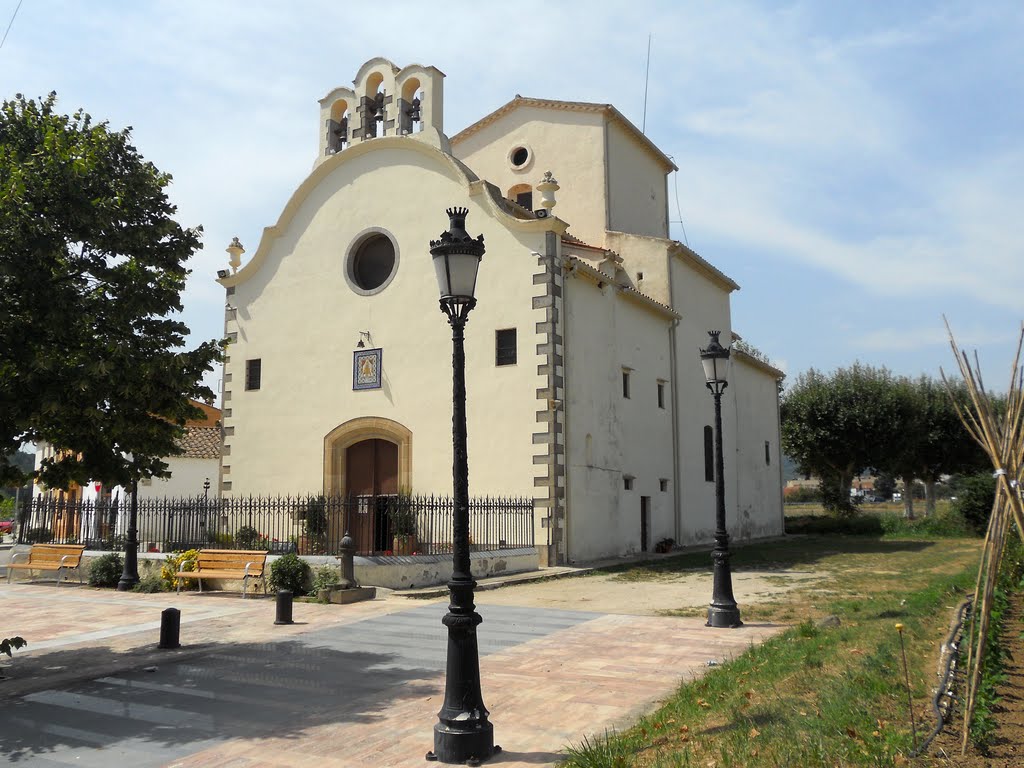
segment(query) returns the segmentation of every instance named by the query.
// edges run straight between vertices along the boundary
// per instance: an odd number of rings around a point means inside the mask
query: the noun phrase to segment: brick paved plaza
[[[278,766],[419,766],[432,743],[432,728],[443,696],[446,599],[412,600],[395,594],[348,606],[295,603],[293,626],[275,626],[273,599],[240,600],[237,593],[130,594],[73,586],[54,587],[51,583],[0,585],[0,610],[5,634],[19,633],[31,643],[6,670],[0,693],[5,716],[0,735],[0,762],[25,766],[227,766],[247,768]],[[737,630],[708,630],[700,620],[556,609],[514,604],[517,586],[503,588],[501,605],[485,605],[487,592],[479,594],[482,689],[502,752],[489,763],[506,766],[554,766],[564,745],[608,728],[625,726],[676,688],[681,678],[702,674],[708,662],[736,655],[779,629],[758,624]],[[181,650],[157,650],[160,611],[169,606],[181,609]]]

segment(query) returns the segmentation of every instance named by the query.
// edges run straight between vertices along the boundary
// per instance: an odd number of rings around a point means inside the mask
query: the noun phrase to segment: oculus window
[[[397,269],[399,257],[395,240],[385,230],[373,229],[360,234],[350,247],[346,259],[345,275],[350,287],[356,292],[363,295],[371,295],[384,289],[393,278]]]

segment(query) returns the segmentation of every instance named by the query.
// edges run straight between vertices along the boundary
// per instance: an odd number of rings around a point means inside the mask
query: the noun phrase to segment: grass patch
[[[565,765],[571,768],[664,768],[686,766],[899,766],[908,764],[904,755],[912,749],[896,622],[903,623],[914,699],[919,722],[927,704],[934,678],[935,655],[954,606],[973,585],[981,543],[976,539],[888,539],[864,536],[809,536],[743,547],[734,552],[733,568],[813,569],[828,575],[824,580],[801,586],[784,598],[745,607],[739,594],[744,620],[794,623],[789,630],[734,660],[709,670],[702,679],[684,684],[659,710],[641,719],[631,730],[591,739],[567,751]],[[700,565],[708,568],[707,553],[670,558],[632,570],[624,565],[613,569],[629,580],[658,579]],[[815,621],[826,614],[840,617],[839,627],[820,628]],[[707,609],[679,612],[697,616]]]

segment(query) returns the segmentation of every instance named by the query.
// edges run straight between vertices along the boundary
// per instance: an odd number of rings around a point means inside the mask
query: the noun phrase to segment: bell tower
[[[443,132],[443,73],[435,68],[414,64],[400,69],[387,59],[377,57],[363,64],[353,81],[354,88],[340,87],[334,89],[319,101],[321,124],[318,163],[354,144],[383,136],[404,136],[429,143],[449,153],[448,139]]]

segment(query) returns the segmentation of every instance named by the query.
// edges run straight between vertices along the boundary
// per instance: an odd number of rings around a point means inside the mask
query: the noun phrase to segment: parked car
[[[12,533],[13,529],[13,521],[9,520],[0,520],[0,537],[7,534]]]

